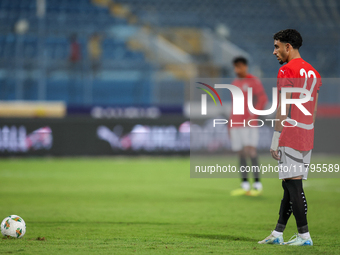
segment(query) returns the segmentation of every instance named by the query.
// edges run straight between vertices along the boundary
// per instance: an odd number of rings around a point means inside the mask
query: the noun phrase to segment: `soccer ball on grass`
[[[14,215],[10,215],[3,220],[1,224],[1,232],[3,236],[10,236],[15,238],[19,238],[23,237],[26,231],[26,226],[25,222],[20,216]]]

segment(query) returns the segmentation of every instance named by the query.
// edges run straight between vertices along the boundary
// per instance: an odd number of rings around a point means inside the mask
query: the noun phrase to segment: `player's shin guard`
[[[246,157],[242,155],[241,155],[239,159],[240,161],[239,160],[240,164],[240,170],[242,178],[242,181],[247,181],[247,173],[246,171],[242,171],[241,167],[242,168],[245,169],[246,165],[247,167]]]
[[[260,181],[259,178],[260,173],[258,167],[258,157],[256,156],[257,157],[252,157],[251,160],[252,166],[255,167],[256,165],[257,169],[257,170],[253,172],[254,176],[254,178],[255,182],[259,182]]]
[[[294,213],[299,234],[307,233],[308,231],[307,218],[307,204],[304,192],[302,185],[302,181],[301,179],[299,180],[286,180],[286,185],[289,191],[290,199],[292,203],[293,215]]]
[[[279,216],[278,222],[276,226],[275,231],[279,232],[283,232],[285,228],[289,218],[291,216],[292,210],[292,206],[290,200],[290,196],[289,191],[286,185],[286,181],[282,181],[282,185],[284,192],[280,207]]]

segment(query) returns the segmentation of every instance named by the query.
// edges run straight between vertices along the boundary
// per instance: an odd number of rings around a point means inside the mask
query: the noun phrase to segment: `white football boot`
[[[306,239],[302,238],[299,234],[296,234],[287,242],[282,243],[282,245],[286,245],[299,246],[313,246],[313,242],[311,238],[310,237]]]
[[[257,243],[262,244],[277,244],[279,245],[284,243],[283,236],[283,234],[280,235],[276,237],[273,235],[273,231],[269,236],[262,240]]]

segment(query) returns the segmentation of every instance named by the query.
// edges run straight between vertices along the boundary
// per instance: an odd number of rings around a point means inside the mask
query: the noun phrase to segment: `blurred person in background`
[[[81,47],[79,43],[77,38],[77,34],[72,34],[70,38],[70,44],[69,65],[69,69],[68,67],[70,81],[68,87],[68,92],[69,102],[73,100],[75,98],[76,94],[76,86],[75,81],[77,77],[77,74],[79,74],[81,70]]]
[[[259,177],[257,148],[259,136],[257,127],[251,127],[247,124],[250,119],[257,119],[257,116],[251,113],[248,106],[247,100],[244,100],[245,105],[244,107],[245,111],[244,115],[235,115],[231,114],[229,123],[231,144],[232,151],[237,152],[239,156],[239,163],[242,180],[241,185],[241,189],[237,189],[232,191],[231,195],[251,195],[255,196],[260,194],[262,191],[262,184]],[[261,82],[258,78],[248,73],[248,62],[246,58],[242,57],[237,57],[233,60],[234,70],[237,77],[232,84],[242,90],[245,99],[247,99],[248,87],[252,88],[254,109],[262,110],[268,102],[268,99]],[[257,168],[257,171],[252,171],[254,176],[254,181],[252,191],[248,178],[248,173],[244,170],[247,166],[247,159],[250,159],[253,169]],[[253,121],[250,125],[254,126],[258,124]]]
[[[70,53],[69,60],[71,64],[72,65],[76,65],[80,62],[81,58],[81,54],[80,45],[77,39],[77,34],[73,34],[70,38]]]
[[[102,53],[102,44],[101,46],[102,37],[97,33],[93,33],[88,42],[87,49],[91,64],[91,68],[93,75],[96,75],[100,67],[100,61]]]

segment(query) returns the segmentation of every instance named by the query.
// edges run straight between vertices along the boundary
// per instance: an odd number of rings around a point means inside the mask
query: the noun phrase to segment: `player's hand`
[[[275,151],[271,149],[270,148],[270,152],[272,156],[275,160],[280,160],[280,157],[277,150]]]
[[[278,131],[274,131],[271,145],[270,150],[270,152],[272,156],[275,160],[280,160],[280,157],[278,153],[279,140],[280,136],[280,132]]]

